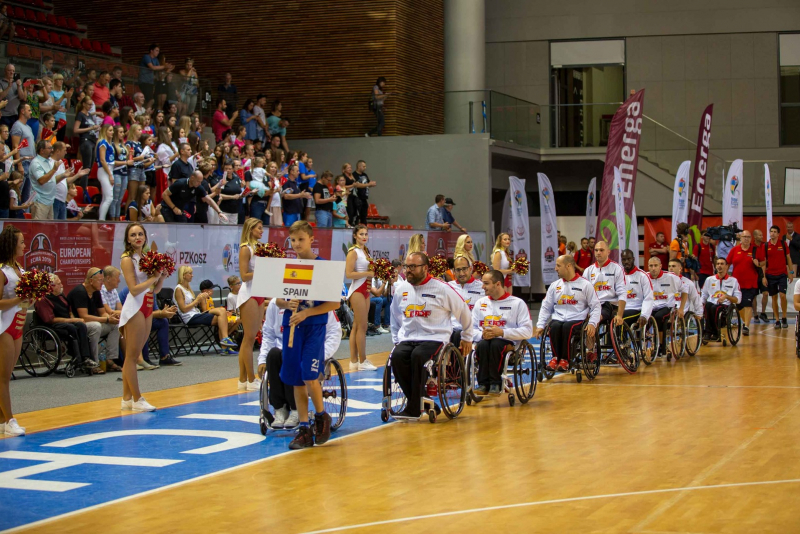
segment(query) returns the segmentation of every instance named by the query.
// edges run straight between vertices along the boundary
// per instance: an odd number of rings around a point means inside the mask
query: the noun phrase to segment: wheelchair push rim
[[[447,344],[440,353],[437,365],[437,375],[438,395],[442,411],[448,419],[452,419],[459,415],[466,404],[467,382],[467,373],[463,357],[458,349],[451,344]]]
[[[513,376],[514,386],[517,397],[522,404],[526,403],[534,397],[537,384],[537,357],[533,346],[528,342],[523,340],[516,349],[512,357],[514,357]]]
[[[689,313],[685,315],[686,336],[686,353],[690,356],[695,356],[701,347],[702,339],[702,326],[700,321],[695,313]]]
[[[29,375],[36,377],[44,377],[50,375],[58,368],[65,349],[61,341],[52,329],[40,327],[33,327],[24,333],[19,363]]]
[[[346,378],[339,362],[334,359],[330,359],[325,363],[324,373],[320,376],[320,380],[322,389],[324,410],[331,415],[332,419],[331,426],[331,430],[334,431],[341,427],[346,417],[347,405],[348,400]]]
[[[384,368],[383,383],[383,398],[381,412],[381,417],[382,421],[387,422],[390,417],[394,417],[405,409],[407,404],[407,400],[399,384],[394,378],[391,363],[391,355]]]
[[[670,338],[668,346],[671,355],[675,360],[679,360],[684,354],[686,346],[686,331],[685,318],[680,317],[677,315],[677,311],[673,311],[670,322],[669,335]]]
[[[657,321],[651,315],[643,327],[639,329],[640,347],[640,352],[641,360],[648,366],[652,364],[657,357],[660,342]]]
[[[728,310],[727,317],[727,326],[728,338],[732,346],[734,346],[739,342],[742,332],[742,322],[735,305],[731,305]]]
[[[585,375],[589,380],[593,380],[599,373],[602,359],[600,349],[600,334],[599,327],[595,329],[595,335],[592,340],[592,346],[590,350],[589,345],[589,339],[586,330],[586,323],[584,323],[581,333],[581,337],[580,356]]]
[[[638,370],[640,358],[638,347],[634,337],[633,333],[628,324],[624,323],[622,325],[611,328],[611,339],[614,352],[621,367],[630,374],[634,373]]]
[[[548,380],[552,379],[555,375],[555,370],[548,367],[548,363],[553,357],[553,353],[550,338],[550,327],[549,324],[544,327],[540,342],[540,349],[539,376]]]

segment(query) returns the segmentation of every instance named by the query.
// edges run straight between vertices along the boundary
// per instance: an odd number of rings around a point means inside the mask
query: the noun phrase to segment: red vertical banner
[[[633,211],[636,178],[638,165],[638,157],[642,126],[644,88],[629,98],[615,113],[611,123],[602,182],[598,215],[597,239],[608,242],[612,252],[612,258],[618,261],[618,230],[627,236],[627,229],[617,229],[615,212],[616,212],[613,190],[614,176],[614,169],[618,168],[620,172],[626,215],[626,226],[630,225],[630,215]]]
[[[704,195],[708,164],[713,107],[712,103],[705,110],[701,118],[699,129],[695,162],[692,184],[692,193],[688,216],[689,234],[689,241],[692,246],[700,240],[703,220]]]

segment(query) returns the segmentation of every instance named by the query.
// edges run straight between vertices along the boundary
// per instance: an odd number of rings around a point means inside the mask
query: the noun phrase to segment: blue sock
[[[308,428],[310,426],[309,422],[305,421],[307,422],[300,422],[299,426]]]
[[[322,412],[316,412],[315,415],[317,417],[321,417],[326,414],[325,413],[324,411]]]

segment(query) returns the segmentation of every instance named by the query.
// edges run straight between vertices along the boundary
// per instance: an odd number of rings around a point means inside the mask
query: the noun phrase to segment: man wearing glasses
[[[397,416],[419,419],[425,374],[424,365],[449,341],[453,328],[451,317],[455,317],[462,328],[460,348],[462,354],[467,355],[471,349],[473,334],[472,318],[467,304],[456,291],[441,280],[431,277],[428,272],[428,256],[420,251],[406,256],[404,267],[407,279],[398,283],[391,307],[391,324],[392,336],[395,347],[390,356],[392,368],[396,378],[407,399],[406,409]]]
[[[454,288],[472,311],[477,300],[485,295],[481,279],[476,280],[473,275],[473,269],[467,258],[462,255],[455,259],[453,269],[456,279],[447,283]],[[460,346],[461,338],[461,323],[457,320],[455,316],[451,317],[453,332],[450,338],[450,342],[456,346]]]

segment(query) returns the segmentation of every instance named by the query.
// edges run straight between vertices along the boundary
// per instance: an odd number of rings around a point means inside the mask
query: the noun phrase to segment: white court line
[[[590,384],[594,387],[651,387],[686,388],[700,388],[723,389],[800,389],[800,386],[758,386],[736,385],[697,385],[665,384],[619,384],[599,383],[595,382]]]
[[[540,501],[536,501],[454,511],[431,514],[358,524],[307,532],[303,534],[318,534],[348,530],[435,518],[499,510],[554,504],[632,496],[636,496],[667,493],[713,489],[795,483],[800,483],[800,479],[788,479],[784,480],[735,483],[662,489],[586,496]]]

